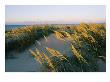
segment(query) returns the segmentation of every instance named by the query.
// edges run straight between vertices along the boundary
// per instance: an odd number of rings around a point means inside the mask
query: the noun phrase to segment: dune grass
[[[71,48],[71,52],[73,53],[73,56],[69,57],[54,49],[46,47],[46,50],[52,55],[50,56],[49,56],[42,51],[38,50],[36,51],[40,51],[39,54],[35,51],[29,50],[32,55],[34,55],[35,59],[37,59],[37,57],[42,56],[40,59],[45,61],[40,61],[44,67],[46,69],[43,71],[53,71],[58,72],[56,71],[63,72],[69,72],[73,71],[78,72],[96,72],[100,71],[100,69],[98,65],[98,60],[101,60],[106,63],[106,29],[105,24],[88,24],[82,23],[79,25],[74,27],[65,27],[65,30],[62,31],[61,29],[59,30],[53,30],[53,31],[55,34],[57,39],[62,40],[69,43],[69,44]],[[36,60],[37,62],[40,60]]]
[[[9,31],[6,31],[5,36],[5,44],[6,52],[13,50],[21,50],[25,48],[31,44],[36,42],[34,41],[39,39],[39,38],[47,36],[53,32],[52,29],[51,25],[50,27],[46,25],[44,26],[39,27],[41,26],[32,25],[34,26],[30,25],[32,26],[27,26],[20,28],[13,29]]]
[[[32,26],[27,26],[20,28],[13,29],[5,32],[5,48],[6,53],[9,51],[14,50],[18,50],[16,51],[23,50],[28,46],[32,44],[37,40],[40,38],[44,38],[47,43],[48,39],[45,37],[52,33],[54,33],[57,39],[64,41],[66,45],[67,44],[71,46],[70,47],[71,51],[73,55],[69,56],[70,57],[66,56],[69,54],[63,54],[57,50],[52,48],[46,47],[45,46],[46,51],[50,53],[50,55],[45,53],[41,50],[36,48],[36,50],[34,51],[30,49],[29,50],[30,54],[32,54],[36,61],[37,62],[38,62],[45,68],[42,68],[42,71],[53,72],[96,72],[100,71],[100,69],[98,65],[99,64],[98,61],[100,60],[104,62],[106,65],[106,29],[105,24],[88,24],[82,23],[78,25],[64,26],[59,26],[61,25],[54,26],[48,25],[42,26],[30,25]]]

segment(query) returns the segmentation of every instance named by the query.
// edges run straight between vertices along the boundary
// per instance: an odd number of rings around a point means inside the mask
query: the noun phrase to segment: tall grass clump
[[[5,43],[6,47],[5,45],[6,49],[6,53],[7,52],[11,50],[19,50],[23,48],[25,48],[31,44],[35,42],[35,40],[37,40],[42,37],[44,37],[46,40],[46,36],[47,36],[52,33],[52,31],[51,27],[47,26],[41,26],[43,27],[32,25],[34,26],[30,25],[32,26],[27,26],[23,27],[10,30],[5,33]]]
[[[77,48],[82,52],[80,53],[84,53],[87,54],[88,52],[93,56],[96,58],[97,58],[101,57],[105,59],[106,55],[106,29],[105,24],[89,24],[81,23],[80,25],[73,27],[75,28],[70,28],[69,30],[73,30],[72,32],[74,33],[66,32],[67,30],[66,30],[62,32],[61,30],[60,33],[65,36],[68,40],[68,41],[72,43],[76,46],[77,46]],[[60,37],[63,38],[64,40],[64,37]]]
[[[43,71],[47,71],[60,72],[67,71],[71,71],[75,70],[73,69],[71,64],[69,60],[68,61],[68,57],[65,56],[58,51],[54,49],[48,48],[46,46],[47,51],[51,54],[50,56],[46,55],[42,50],[38,55],[37,51],[33,52],[35,51],[29,50],[29,51],[34,57],[36,61],[40,63],[40,64],[44,66],[45,70]],[[39,55],[43,56],[39,58]]]
[[[64,71],[68,72],[72,71],[79,72],[91,72],[100,71],[101,68],[99,68],[98,61],[100,60],[106,63],[106,31],[105,24],[89,24],[81,23],[81,24],[74,27],[75,28],[70,27],[66,28],[62,30],[63,29],[59,30],[56,30],[54,31],[56,38],[63,41],[67,44],[70,45],[71,49],[71,52],[74,54],[69,57],[66,55],[65,55],[54,49],[46,47],[46,50],[52,55],[48,57],[51,62],[51,63],[54,68],[55,69],[50,71],[60,71],[60,72]],[[44,61],[47,62],[49,61]],[[43,66],[45,66],[44,64]]]

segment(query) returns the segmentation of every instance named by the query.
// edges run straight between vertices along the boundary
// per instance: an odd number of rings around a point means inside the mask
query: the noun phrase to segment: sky
[[[5,24],[18,24],[16,25],[21,24],[74,24],[83,22],[92,23],[105,23],[106,21],[106,10],[104,5],[6,5],[5,10]]]

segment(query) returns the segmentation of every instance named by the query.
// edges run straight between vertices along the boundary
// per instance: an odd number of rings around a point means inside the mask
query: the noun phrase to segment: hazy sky
[[[71,6],[65,5],[64,6],[58,5],[54,6],[50,5],[51,6],[47,5],[49,6],[43,5],[38,5],[34,6],[30,5],[16,5],[10,6],[12,5],[7,5],[6,8],[6,15],[5,13],[6,19],[5,17],[6,21],[6,24],[52,24],[50,23],[59,24],[65,24],[65,23],[69,24],[73,23],[88,22],[105,22],[106,18],[106,14],[105,7],[104,5],[94,5],[90,6],[90,5],[85,6],[77,5],[78,6],[72,5]]]

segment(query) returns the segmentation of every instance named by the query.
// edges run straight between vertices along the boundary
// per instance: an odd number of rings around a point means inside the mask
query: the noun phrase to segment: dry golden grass
[[[48,68],[52,70],[50,71],[54,71],[54,67],[52,63],[50,58],[42,51],[43,52],[39,51],[36,47],[36,51],[35,52],[30,49],[29,50],[30,53],[34,56],[35,60],[41,64],[41,65],[45,65],[46,63],[46,66],[50,67]]]
[[[64,35],[61,33],[57,31],[54,31],[57,39],[65,41],[63,38],[64,38]]]
[[[30,49],[29,48],[29,52],[34,56],[35,60],[39,62],[41,64],[42,64],[42,60],[41,62],[42,58],[41,55],[37,50],[37,53],[36,53]]]
[[[61,59],[61,60],[65,60],[63,59],[68,60],[62,55],[63,54],[58,51],[54,49],[46,47],[47,51],[51,53],[52,56],[55,56]]]
[[[66,45],[67,44],[70,45],[71,49],[71,51],[73,54],[74,55],[70,57],[72,58],[67,57],[63,54],[57,50],[52,48],[46,47],[46,50],[51,54],[46,54],[42,51],[36,48],[36,50],[34,51],[30,49],[29,50],[30,53],[34,56],[35,60],[41,64],[41,65],[46,66],[49,70],[50,71],[58,71],[56,70],[64,71],[68,71],[69,67],[71,69],[76,69],[80,68],[82,69],[78,71],[84,70],[89,71],[91,70],[87,70],[87,66],[86,69],[82,67],[79,67],[83,65],[81,64],[86,64],[92,71],[96,71],[96,67],[98,68],[94,63],[95,60],[99,58],[103,58],[105,62],[106,58],[106,53],[105,55],[106,49],[106,27],[102,24],[87,24],[81,23],[83,24],[78,25],[73,28],[72,27],[67,29],[68,28],[64,28],[62,31],[62,28],[58,28],[57,30],[53,30],[54,33],[57,39],[60,40],[64,41]],[[31,28],[26,29],[26,28],[18,30],[12,30],[10,34],[10,32],[7,32],[5,36],[7,37],[11,36],[17,38],[23,37],[23,33],[26,32],[30,33],[31,32],[35,30],[34,28],[35,27]],[[44,38],[47,43],[48,41],[48,40],[46,36],[44,34],[43,37]],[[39,41],[36,40],[36,42],[40,45],[41,45]],[[77,61],[78,59],[78,63],[74,60],[74,56],[75,57]],[[91,58],[88,58],[89,54]],[[57,66],[61,67],[59,68],[55,67]],[[65,64],[66,62],[66,66],[64,66]],[[53,60],[56,59],[55,61]],[[73,67],[75,66],[76,68]],[[57,61],[59,62],[56,62]],[[92,69],[93,68],[95,69]]]
[[[73,56],[74,54],[79,61],[89,64],[87,62],[82,56],[75,48],[71,43],[71,47],[73,54]]]

